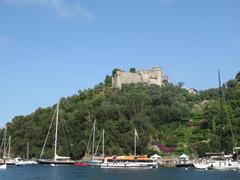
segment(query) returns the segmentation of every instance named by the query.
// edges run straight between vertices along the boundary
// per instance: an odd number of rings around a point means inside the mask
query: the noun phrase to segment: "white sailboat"
[[[8,137],[8,149],[7,146],[7,126],[5,126],[4,134],[3,139],[3,155],[2,159],[6,162],[7,165],[13,165],[15,164],[15,160],[13,158],[12,159],[10,155],[11,153],[11,136]]]
[[[120,169],[124,168],[129,169],[148,169],[157,168],[158,166],[157,162],[150,158],[149,158],[145,155],[137,155],[136,152],[136,146],[137,138],[139,139],[136,129],[135,128],[134,135],[134,156],[119,156],[105,157],[103,163],[100,164],[100,167],[103,168],[111,169],[113,168]]]
[[[231,154],[229,155],[224,155],[220,157],[212,158],[211,166],[210,167],[211,169],[220,170],[235,170],[240,169],[240,163],[238,160],[234,160],[232,155]],[[223,90],[221,84],[220,72],[218,71],[219,86],[220,96],[220,100],[221,116],[221,120],[222,118],[223,119],[222,115],[224,109],[225,110],[227,117],[229,125],[231,132],[232,137],[234,146],[236,146],[232,149],[236,148],[237,144],[234,136],[231,122],[226,103],[225,95]],[[221,123],[221,129],[223,132],[224,126],[224,124],[222,119]],[[221,150],[222,146],[223,146],[220,141],[221,148],[220,146],[220,151]],[[221,139],[222,137],[222,133],[220,138]]]
[[[26,165],[38,164],[36,160],[29,159],[29,142],[27,142],[27,152],[26,159],[24,161]]]
[[[201,169],[205,169],[224,170],[235,170],[240,169],[240,162],[238,158],[233,159],[233,155],[226,155],[222,152],[220,151],[224,150],[222,148],[223,145],[221,144],[222,134],[224,127],[223,121],[221,121],[221,128],[220,145],[219,152],[221,153],[210,153],[210,156],[207,158],[196,160],[195,159],[194,164],[195,168]],[[222,116],[223,108],[225,109],[227,116],[228,121],[230,128],[233,140],[233,143],[235,147],[233,149],[233,154],[239,155],[238,153],[236,154],[236,152],[240,147],[236,147],[236,142],[234,136],[232,127],[229,114],[228,113],[225,97],[224,92],[221,86],[220,72],[218,71],[219,88],[220,96],[220,104],[221,112],[220,110],[221,116],[221,118],[223,118]]]
[[[209,159],[203,158],[199,159],[197,159],[193,160],[193,164],[195,168],[204,170],[208,170],[209,167],[210,169],[211,164],[209,163],[211,163]]]
[[[3,170],[7,168],[7,165],[5,160],[4,159],[0,159],[0,170]],[[2,146],[6,145],[4,143],[6,142],[4,141],[6,128],[5,127],[4,136],[3,134],[2,142],[0,150],[2,149]],[[3,154],[3,158],[5,153],[5,149],[4,147]]]
[[[42,157],[44,150],[48,137],[51,127],[55,114],[55,112],[52,121],[50,125],[48,133],[43,146],[40,157],[41,158],[36,161],[40,164],[51,164],[52,166],[61,165],[65,165],[72,164],[76,161],[70,160],[70,157],[66,157],[57,155],[57,150],[58,134],[58,129],[59,107],[59,102],[58,102],[56,110],[56,114],[55,133],[54,150],[54,155],[53,159],[42,159]]]
[[[94,121],[91,133],[89,139],[86,152],[85,155],[85,157],[83,159],[84,162],[92,166],[98,166],[103,162],[104,156],[104,134],[105,132],[103,128],[103,130],[97,146],[95,150],[95,143],[96,127],[96,120],[94,120]],[[99,144],[100,144],[101,138],[102,140],[102,154],[101,156],[97,156]],[[91,153],[93,154],[89,155],[90,153],[89,145],[92,138],[92,146]]]
[[[208,157],[206,157],[194,160],[193,163],[194,167],[198,169],[203,169],[208,170],[206,169],[221,170],[236,170],[240,169],[240,161],[237,161],[233,159],[232,155],[224,155],[224,153],[207,153]]]
[[[31,165],[38,164],[37,161],[30,159],[29,158],[29,142],[27,142],[27,152],[26,159],[24,160],[21,158],[20,157],[16,158],[15,159],[15,165],[19,166],[24,165]]]
[[[236,161],[234,161],[233,162],[232,157],[225,157],[222,159],[213,160],[209,168],[211,169],[218,170],[236,170],[240,169],[240,162]]]

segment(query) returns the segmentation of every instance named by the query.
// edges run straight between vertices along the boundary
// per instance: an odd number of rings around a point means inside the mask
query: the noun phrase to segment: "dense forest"
[[[105,155],[114,155],[133,154],[134,130],[136,128],[139,138],[137,142],[137,153],[150,155],[157,153],[163,156],[170,154],[159,151],[156,145],[161,144],[167,147],[174,147],[173,155],[178,155],[182,153],[186,153],[193,156],[201,155],[205,152],[217,152],[220,148],[226,152],[231,152],[233,147],[238,145],[240,138],[240,71],[234,78],[226,82],[222,86],[222,92],[218,88],[214,88],[202,91],[196,94],[192,94],[182,87],[183,83],[173,84],[167,81],[163,87],[153,85],[149,86],[142,84],[133,84],[125,85],[120,89],[113,89],[111,83],[111,76],[106,76],[105,81],[97,85],[93,89],[80,90],[75,95],[60,99],[58,155],[70,155],[72,159],[81,159],[84,155],[86,150],[94,120],[96,120],[96,146],[103,128],[105,131]],[[39,108],[34,112],[25,116],[16,116],[11,122],[7,123],[7,134],[11,136],[11,152],[12,156],[26,157],[27,141],[30,145],[30,156],[35,158],[39,157],[52,118],[57,105],[51,107],[45,108]],[[54,130],[51,130],[49,136],[46,146],[45,157],[51,157],[53,153],[53,147]],[[3,128],[0,134],[3,137]],[[221,148],[220,144],[225,144]],[[113,74],[117,71],[114,69]]]

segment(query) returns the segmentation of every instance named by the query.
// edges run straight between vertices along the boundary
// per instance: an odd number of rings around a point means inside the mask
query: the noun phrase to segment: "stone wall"
[[[160,67],[155,67],[149,70],[140,70],[135,73],[121,71],[117,71],[114,77],[112,77],[112,84],[113,88],[121,88],[122,86],[122,84],[131,84],[131,83],[135,84],[140,83],[144,83],[149,85],[153,84],[157,85],[162,86],[164,80],[168,80],[168,77],[164,75]]]

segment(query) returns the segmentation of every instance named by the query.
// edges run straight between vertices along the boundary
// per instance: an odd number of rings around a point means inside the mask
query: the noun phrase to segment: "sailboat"
[[[99,166],[102,162],[104,158],[104,132],[105,132],[103,128],[103,130],[100,138],[96,149],[95,148],[95,143],[96,127],[96,120],[94,120],[94,121],[91,133],[89,139],[86,152],[84,157],[83,160],[86,164],[88,164],[92,166]],[[101,140],[102,138],[102,154],[101,156],[97,156],[99,144]],[[89,145],[92,138],[92,147],[91,151],[92,153],[90,156],[89,151]]]
[[[0,159],[0,169],[2,170],[7,168],[7,165],[5,160],[4,159]],[[2,147],[4,142],[5,132],[4,133],[1,146],[0,151]],[[4,152],[5,152],[5,148],[4,148],[3,157],[5,153]]]
[[[236,160],[233,159],[233,155],[232,154],[228,155],[225,155],[223,152],[223,156],[212,158],[211,166],[210,167],[211,169],[220,170],[235,170],[240,169],[240,162]],[[230,128],[234,146],[233,150],[236,149],[237,149],[237,145],[233,132],[232,126],[228,112],[226,104],[225,95],[223,90],[221,84],[220,72],[218,71],[219,86],[220,98],[220,103],[221,115],[220,113],[221,119],[221,127],[220,146],[220,151],[223,151],[223,145],[224,147],[223,140],[224,142],[223,135],[224,126],[223,117],[223,111],[225,108],[226,114],[227,112],[227,117]]]
[[[29,142],[27,142],[27,152],[26,159],[24,161],[26,165],[38,164],[36,160],[30,159],[29,158]]]
[[[2,159],[6,162],[7,165],[15,165],[15,161],[13,158],[12,159],[10,155],[11,151],[11,136],[8,137],[8,149],[7,146],[7,126],[5,126],[3,138],[3,155]]]
[[[227,109],[225,98],[225,96],[221,85],[220,72],[218,71],[219,88],[219,92],[220,96],[219,95],[220,101],[220,109],[221,129],[220,141],[219,145],[220,145],[219,149],[219,153],[211,153],[207,154],[211,157],[197,160],[196,159],[193,163],[196,168],[201,169],[205,169],[224,170],[235,170],[240,169],[240,162],[237,158],[233,159],[233,155],[225,155],[225,153],[223,151],[223,132],[224,128],[223,115],[223,109],[224,107],[227,113],[227,116],[229,123],[233,140],[233,143],[235,147],[233,149],[233,154],[237,154],[237,152],[240,148],[236,146],[236,142],[234,136],[232,127],[229,115]]]
[[[31,165],[38,164],[37,161],[30,159],[29,158],[29,142],[27,142],[27,152],[26,159],[24,160],[21,158],[20,157],[16,158],[15,159],[15,164],[16,166],[27,165]]]
[[[145,155],[137,155],[136,151],[137,139],[139,139],[136,129],[135,128],[134,135],[134,156],[117,156],[105,157],[103,163],[100,164],[101,169],[102,168],[113,169],[111,168],[122,169],[122,168],[129,169],[148,169],[157,168],[158,166],[157,162],[152,159],[149,158]]]
[[[42,159],[42,157],[44,150],[48,137],[52,124],[55,114],[55,113],[54,113],[52,121],[50,125],[49,130],[46,137],[42,150],[40,155],[40,159],[39,159],[36,161],[40,164],[48,164],[52,165],[52,166],[73,164],[76,161],[70,160],[70,157],[61,156],[57,155],[57,150],[58,134],[58,130],[59,106],[59,101],[57,104],[57,107],[55,111],[56,112],[56,117],[55,122],[56,120],[55,127],[55,133],[54,150],[54,155],[53,159]]]

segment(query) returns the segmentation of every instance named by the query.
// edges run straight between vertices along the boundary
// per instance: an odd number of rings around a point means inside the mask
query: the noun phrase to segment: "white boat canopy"
[[[185,155],[187,154],[183,154],[178,158],[181,159],[189,159],[189,156]]]
[[[157,154],[152,155],[150,158],[153,159],[161,159],[162,157]]]

